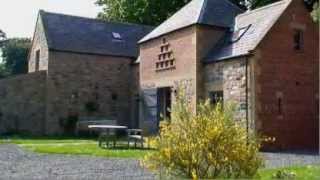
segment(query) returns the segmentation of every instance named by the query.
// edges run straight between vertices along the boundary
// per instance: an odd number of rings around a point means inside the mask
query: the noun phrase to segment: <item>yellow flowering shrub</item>
[[[181,95],[177,99],[171,110],[171,121],[166,120],[162,123],[159,137],[157,137],[154,143],[157,151],[146,156],[142,163],[147,167],[153,170],[159,171],[167,175],[193,179],[204,178],[248,178],[252,177],[256,174],[259,167],[263,164],[262,159],[259,155],[259,143],[253,135],[247,136],[246,128],[236,122],[233,114],[234,110],[233,106],[223,106],[219,104],[214,107],[208,102],[199,104],[197,108],[197,114],[192,113],[187,103]]]

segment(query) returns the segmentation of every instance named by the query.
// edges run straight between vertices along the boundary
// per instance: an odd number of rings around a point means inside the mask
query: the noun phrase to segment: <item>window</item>
[[[239,41],[244,34],[248,31],[251,26],[252,25],[250,25],[240,28],[234,32],[232,36],[232,40],[231,40],[233,43]]]
[[[36,51],[35,64],[35,71],[39,71],[40,57],[40,50],[38,50]]]
[[[113,101],[116,101],[118,99],[118,95],[116,93],[112,93],[111,97]]]
[[[122,40],[122,38],[121,34],[116,32],[112,32],[113,39],[118,40]]]
[[[303,31],[299,29],[295,29],[294,32],[294,38],[293,36],[294,44],[294,49],[297,50],[302,50],[303,46]]]
[[[166,42],[167,42],[165,37],[164,39],[163,37],[162,41],[164,45]]]
[[[211,104],[215,105],[220,102],[223,103],[223,91],[212,91],[214,92],[210,92],[209,95],[210,100]]]

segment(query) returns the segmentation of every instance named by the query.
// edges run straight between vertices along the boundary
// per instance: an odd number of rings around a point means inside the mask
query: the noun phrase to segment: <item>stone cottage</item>
[[[31,49],[29,55],[29,74],[7,79],[0,82],[0,108],[2,114],[0,124],[2,131],[24,131],[36,134],[60,134],[65,131],[64,127],[68,122],[81,119],[92,120],[106,119],[115,120],[120,124],[135,126],[131,116],[131,103],[136,103],[135,98],[131,102],[131,97],[137,97],[138,89],[133,89],[136,81],[133,75],[137,65],[134,63],[139,53],[137,42],[153,29],[148,26],[108,22],[93,19],[71,16],[40,11],[37,21]]]
[[[116,119],[118,124],[142,128],[148,133],[157,133],[161,115],[170,118],[170,109],[178,88],[183,88],[195,112],[197,102],[208,99],[214,104],[222,99],[224,103],[233,102],[237,105],[237,120],[242,121],[248,129],[276,139],[276,143],[264,145],[265,150],[298,150],[319,151],[319,27],[311,19],[303,0],[283,0],[255,10],[245,12],[227,0],[194,0],[156,28],[140,25],[107,22],[91,19],[44,12],[40,11],[29,59],[29,74],[0,81],[0,132],[10,129],[50,134],[63,133],[63,121],[74,118]]]

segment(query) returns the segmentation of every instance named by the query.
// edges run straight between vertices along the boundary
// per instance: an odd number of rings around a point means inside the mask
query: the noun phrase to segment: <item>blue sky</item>
[[[95,0],[1,0],[0,5],[0,28],[6,33],[8,37],[32,37],[36,21],[38,11],[41,9],[52,12],[83,16],[88,17],[95,17],[101,8],[97,7],[95,4]]]

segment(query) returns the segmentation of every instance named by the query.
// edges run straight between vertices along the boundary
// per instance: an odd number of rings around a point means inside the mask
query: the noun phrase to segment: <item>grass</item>
[[[126,146],[121,146],[115,149],[103,149],[98,147],[98,143],[95,139],[91,139],[66,137],[24,137],[22,138],[18,136],[13,136],[6,139],[0,139],[0,144],[10,143],[11,144],[15,144],[27,150],[39,153],[54,154],[80,155],[86,155],[102,157],[111,158],[132,158],[139,159],[144,157],[148,153],[152,150],[134,149],[129,149],[123,148]]]
[[[272,176],[278,171],[283,171],[292,172],[296,175],[294,179],[305,180],[316,180],[320,179],[320,165],[314,165],[312,166],[301,166],[285,168],[271,169],[263,169],[259,171],[259,175],[257,177],[258,179],[265,180],[273,179]]]

